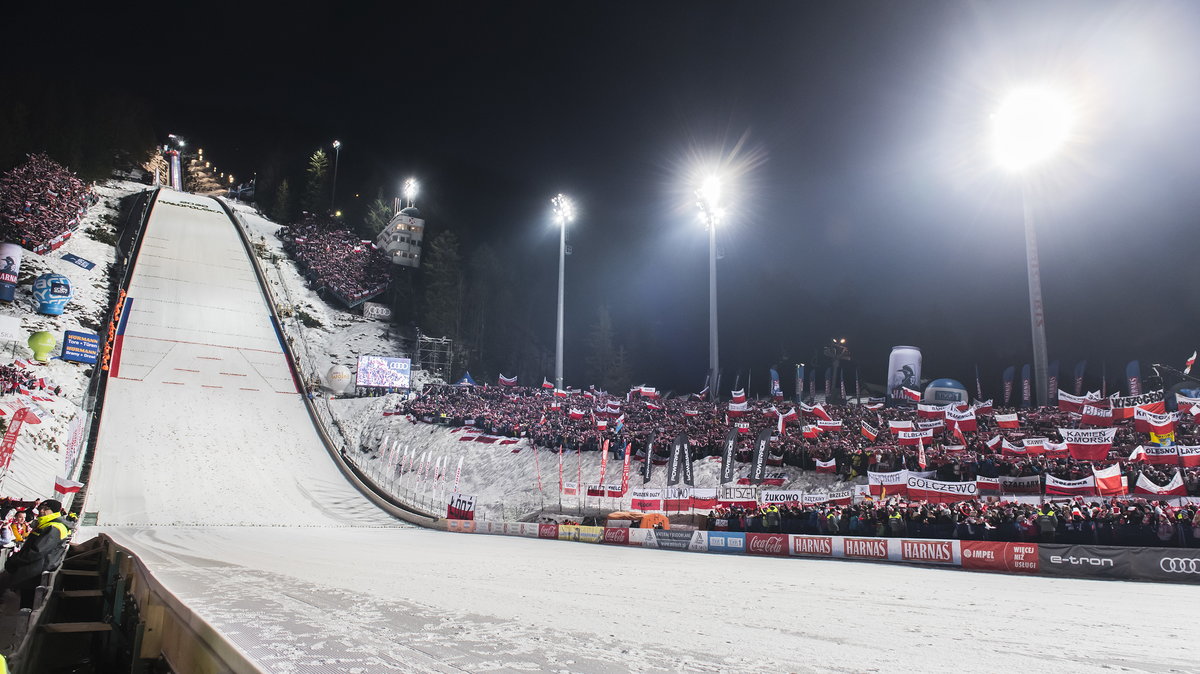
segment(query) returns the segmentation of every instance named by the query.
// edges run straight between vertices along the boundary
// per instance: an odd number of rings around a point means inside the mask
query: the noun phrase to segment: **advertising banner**
[[[1002,476],[997,478],[998,486],[1000,491],[1007,494],[1038,494],[1042,493],[1042,486],[1040,476],[1035,475],[1024,477],[1010,477]]]
[[[11,302],[14,298],[14,293],[19,274],[23,250],[22,246],[12,243],[0,243],[0,301]]]
[[[920,385],[922,365],[922,356],[919,348],[911,346],[894,346],[889,356],[887,387],[889,398],[894,402],[903,402],[908,400],[903,392],[903,388],[918,389]]]
[[[65,361],[89,364],[94,364],[98,362],[100,351],[100,338],[97,334],[65,330],[61,355],[61,359]]]
[[[630,529],[626,527],[606,527],[603,531],[601,542],[605,544],[616,545],[627,545],[630,543],[629,536]]]
[[[746,553],[754,555],[781,556],[788,556],[790,547],[787,534],[746,533]]]
[[[90,270],[95,267],[95,263],[71,253],[67,253],[62,256],[62,259],[85,270]]]
[[[602,540],[604,533],[604,528],[596,526],[568,525],[559,525],[559,540],[567,540],[575,542],[598,543]]]
[[[739,532],[708,532],[707,539],[708,552],[729,553],[744,553],[746,542],[745,538],[746,534]]]
[[[1152,548],[1129,548],[1127,556],[1129,560],[1132,577],[1141,580],[1152,580],[1166,582],[1200,583],[1200,550],[1181,548],[1174,549]]]
[[[842,539],[843,557],[851,559],[882,560],[889,560],[889,539],[875,538],[857,538],[847,537]]]
[[[1037,543],[1015,543],[972,541],[960,541],[962,564],[964,569],[1037,574],[1040,568],[1038,547]]]
[[[0,316],[0,341],[24,341],[23,333],[20,318],[15,316]]]
[[[558,539],[558,533],[559,525],[552,523],[542,523],[538,525],[538,538],[549,539]]]
[[[390,320],[392,317],[392,309],[388,305],[374,302],[367,301],[362,303],[362,309],[364,318],[378,320]]]
[[[830,557],[834,556],[834,537],[822,536],[790,535],[790,543],[789,554],[797,556],[807,556]]]
[[[679,550],[688,550],[695,532],[690,531],[668,530],[646,530],[650,532],[643,544],[646,547],[656,547],[660,549]]]
[[[356,385],[364,387],[391,388],[410,389],[411,361],[407,358],[397,358],[369,355],[361,355],[358,360],[356,375]]]
[[[1113,578],[1131,578],[1131,548],[1111,546],[1055,545],[1040,544],[1039,549],[1040,573],[1044,575]]]
[[[736,466],[734,460],[734,454],[738,440],[739,430],[733,429],[727,433],[723,444],[720,477],[719,483],[723,485],[734,482]]]

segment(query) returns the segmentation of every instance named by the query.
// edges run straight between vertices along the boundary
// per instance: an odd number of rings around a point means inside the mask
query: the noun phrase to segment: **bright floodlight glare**
[[[336,149],[340,148],[341,144],[339,140],[334,140],[332,144],[333,148]]]
[[[418,192],[419,186],[417,180],[414,178],[409,178],[404,182],[403,189],[403,195],[406,200],[410,202],[414,200]]]
[[[722,181],[718,175],[713,174],[707,177],[703,182],[698,192],[698,196],[705,204],[709,208],[714,209],[718,207],[721,196],[722,186]]]
[[[1069,137],[1074,121],[1074,112],[1070,103],[1063,94],[1043,88],[1032,87],[1012,91],[993,115],[993,146],[997,160],[1003,167],[1016,171],[1025,169],[1054,155]]]
[[[575,212],[573,202],[567,197],[562,194],[558,194],[552,199],[553,213],[556,224],[562,226],[574,220]]]

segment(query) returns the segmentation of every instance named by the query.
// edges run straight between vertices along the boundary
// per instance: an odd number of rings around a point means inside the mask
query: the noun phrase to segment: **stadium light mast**
[[[714,396],[717,395],[719,364],[717,297],[716,266],[717,253],[715,229],[724,216],[724,210],[720,203],[722,188],[722,179],[714,174],[707,177],[696,191],[697,202],[701,218],[709,232],[709,311],[710,315],[709,336],[710,343],[709,354],[710,390]]]
[[[335,139],[331,144],[335,151],[335,164],[332,182],[331,199],[331,210],[335,209],[336,189],[338,167],[340,156],[340,149],[341,145],[340,141]]]
[[[564,306],[565,240],[566,226],[575,219],[575,210],[572,201],[561,193],[552,198],[553,219],[560,229],[560,241],[556,345],[555,384],[557,389],[564,390],[563,379]]]
[[[402,193],[403,198],[407,203],[407,207],[412,207],[419,188],[419,184],[415,178],[407,178],[403,184]]]
[[[1042,297],[1038,251],[1035,226],[1030,200],[1029,175],[1032,168],[1054,156],[1069,138],[1074,121],[1074,111],[1066,96],[1059,92],[1039,86],[1030,86],[1011,91],[992,116],[992,144],[996,159],[1003,168],[1018,174],[1021,184],[1032,334],[1036,396],[1038,406],[1045,406],[1049,399],[1047,376],[1047,349],[1044,324],[1045,316]]]

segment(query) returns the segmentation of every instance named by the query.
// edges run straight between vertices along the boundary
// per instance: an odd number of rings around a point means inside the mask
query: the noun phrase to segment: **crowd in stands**
[[[369,241],[360,240],[356,234],[340,227],[338,222],[330,217],[305,212],[298,222],[281,231],[285,250],[295,259],[300,270],[314,290],[323,295],[331,294],[345,304],[352,305],[386,290],[390,265],[388,258]]]
[[[36,391],[52,392],[56,395],[61,395],[61,387],[46,381],[45,377],[39,377],[35,373],[14,364],[0,365],[0,395],[22,394],[29,395]]]
[[[64,240],[64,235],[76,228],[89,207],[97,202],[98,198],[90,187],[65,168],[43,154],[29,155],[26,162],[0,175],[0,235],[3,241],[19,244],[30,250],[52,247],[56,241]]]
[[[1200,507],[1194,504],[1175,506],[1165,501],[1123,498],[1087,499],[1080,497],[1064,501],[1036,504],[978,500],[939,504],[908,501],[897,496],[880,499],[865,499],[859,503],[844,505],[785,505],[755,509],[736,506],[716,509],[707,521],[709,530],[788,533],[801,534],[951,539],[987,541],[1175,547],[1200,547]]]
[[[842,430],[805,437],[802,427],[816,422],[803,414],[771,441],[768,462],[814,471],[817,461],[837,461],[833,471],[844,480],[854,480],[872,472],[889,472],[903,469],[933,471],[934,479],[950,482],[972,481],[979,477],[1050,475],[1066,481],[1092,475],[1092,468],[1101,469],[1119,462],[1131,488],[1141,474],[1159,486],[1167,483],[1179,469],[1189,495],[1200,496],[1200,467],[1151,465],[1127,459],[1136,447],[1151,442],[1148,434],[1135,431],[1131,420],[1117,421],[1112,449],[1105,461],[1094,462],[1046,456],[1013,456],[987,443],[997,436],[1019,445],[1025,437],[1047,437],[1053,443],[1062,442],[1058,429],[1080,427],[1080,415],[1053,408],[996,408],[992,414],[977,414],[977,430],[955,435],[948,430],[939,430],[924,451],[925,467],[921,468],[918,447],[900,446],[895,436],[887,431],[888,421],[920,421],[913,407],[882,407],[854,404],[821,406],[824,413],[842,422]],[[637,395],[615,396],[587,390],[556,395],[544,389],[495,386],[430,386],[418,397],[401,405],[397,412],[412,415],[413,419],[457,425],[469,423],[491,434],[526,438],[542,448],[590,451],[601,450],[604,440],[622,448],[628,443],[634,456],[665,463],[673,439],[682,432],[689,437],[693,459],[721,454],[724,438],[736,422],[746,425],[735,459],[749,462],[754,438],[762,428],[776,428],[779,416],[769,410],[784,407],[779,401],[749,401],[746,413],[730,417],[726,402],[714,403],[687,397],[648,400]],[[1200,445],[1195,416],[1181,410],[1175,431],[1176,444]],[[1000,429],[993,415],[1017,413],[1018,429]],[[874,440],[862,433],[863,422],[879,431]],[[572,409],[583,413],[572,418]]]

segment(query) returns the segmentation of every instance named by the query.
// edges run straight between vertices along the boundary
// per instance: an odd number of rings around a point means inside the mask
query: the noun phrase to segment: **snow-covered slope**
[[[114,353],[86,509],[98,513],[99,525],[155,524],[249,524],[313,526],[339,524],[349,516],[361,522],[392,523],[347,483],[330,459],[308,417],[269,316],[269,311],[248,256],[229,218],[214,200],[164,190],[153,207],[129,289],[122,334]]]

